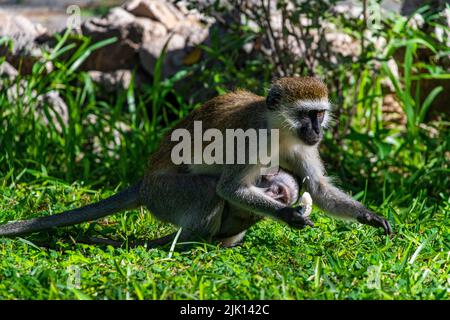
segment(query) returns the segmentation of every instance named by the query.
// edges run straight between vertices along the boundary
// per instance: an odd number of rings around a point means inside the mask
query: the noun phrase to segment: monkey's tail
[[[102,200],[98,202],[50,216],[36,218],[20,221],[10,222],[0,226],[0,236],[16,236],[45,230],[57,227],[68,226],[98,219],[124,210],[137,208],[141,205],[139,193],[141,182],[139,182],[108,198]]]

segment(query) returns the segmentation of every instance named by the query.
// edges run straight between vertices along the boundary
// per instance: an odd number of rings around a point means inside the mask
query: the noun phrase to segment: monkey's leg
[[[225,202],[216,193],[217,178],[213,176],[195,174],[173,173],[159,173],[149,175],[144,178],[141,194],[142,201],[157,219],[174,224],[183,228],[183,232],[194,240],[197,238],[209,240],[220,230],[221,218]]]
[[[224,206],[224,200],[217,196],[215,191],[217,179],[213,177],[204,175],[169,173],[163,174],[154,174],[146,176],[143,181],[140,195],[143,203],[152,213],[157,219],[174,224],[183,228],[177,242],[179,243],[195,241],[211,241],[213,236],[217,233],[220,228]],[[169,244],[174,241],[176,232],[158,239],[140,241],[128,242],[128,247],[145,246],[152,248]],[[125,242],[108,239],[91,237],[81,240],[86,243],[110,245],[114,247],[124,247]]]
[[[222,215],[222,221],[220,230],[215,238],[220,242],[223,247],[232,247],[241,244],[245,235],[245,231],[263,218],[250,211],[241,208],[231,203],[227,202]],[[266,196],[287,206],[292,206],[298,199],[299,185],[293,176],[281,170],[274,174],[262,176],[255,181],[255,186],[263,191]]]
[[[217,238],[217,240],[220,244],[222,247],[229,248],[235,247],[241,245],[243,242],[243,240],[247,230],[245,230],[235,235],[224,238]]]
[[[225,205],[222,215],[222,220],[220,228],[216,235],[214,236],[214,240],[220,243],[224,247],[233,247],[241,244],[247,230],[256,223],[262,219],[262,217],[254,214],[250,211],[244,210],[232,204],[227,202]]]

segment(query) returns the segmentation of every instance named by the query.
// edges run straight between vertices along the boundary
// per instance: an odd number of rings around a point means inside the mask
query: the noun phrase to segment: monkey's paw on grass
[[[383,229],[386,235],[393,236],[393,232],[391,227],[388,221],[383,217],[379,216],[376,214],[366,209],[364,212],[360,213],[361,214],[357,217],[357,221],[364,224]]]

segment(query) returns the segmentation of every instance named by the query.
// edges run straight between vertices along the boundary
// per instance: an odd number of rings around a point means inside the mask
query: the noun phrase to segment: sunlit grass
[[[312,215],[317,227],[297,231],[274,221],[266,220],[250,229],[243,246],[231,249],[223,249],[212,245],[200,244],[187,251],[177,251],[169,258],[169,248],[147,250],[144,246],[129,250],[80,244],[73,240],[87,231],[91,236],[100,233],[119,239],[151,238],[169,233],[172,228],[157,222],[145,211],[133,211],[104,219],[93,225],[86,224],[19,239],[0,239],[0,299],[7,299],[177,299],[181,298],[204,299],[449,299],[450,243],[449,199],[443,199],[437,206],[424,197],[411,199],[410,207],[398,208],[394,201],[373,209],[387,217],[393,222],[395,234],[392,239],[384,236],[381,231],[362,225],[334,220],[315,210]],[[76,185],[72,186],[50,182],[40,184],[19,184],[13,189],[1,188],[0,221],[45,215],[90,202],[109,195],[111,191],[95,193]]]

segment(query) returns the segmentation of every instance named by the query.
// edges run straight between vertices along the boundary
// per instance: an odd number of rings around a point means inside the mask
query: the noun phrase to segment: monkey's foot
[[[243,231],[235,235],[224,238],[217,239],[222,247],[229,248],[230,248],[242,245],[243,244],[243,240],[246,232],[246,230]]]
[[[384,232],[388,235],[392,235],[393,234],[392,229],[388,221],[384,218],[379,216],[374,213],[373,213],[369,211],[363,213],[357,217],[357,221],[364,224],[370,225],[374,227],[383,228]]]

